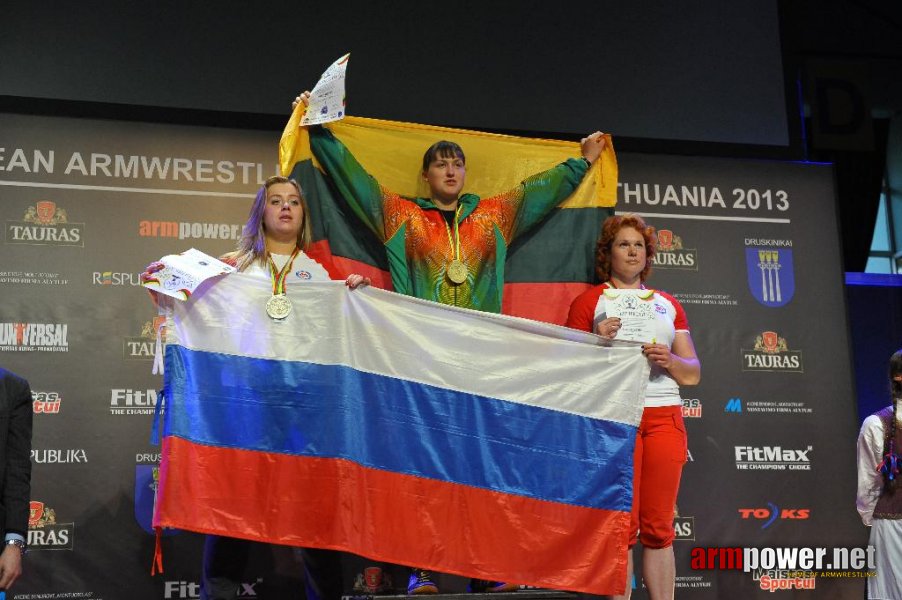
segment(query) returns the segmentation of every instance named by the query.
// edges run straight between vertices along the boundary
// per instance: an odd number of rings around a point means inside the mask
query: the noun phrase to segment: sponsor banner
[[[110,415],[153,415],[157,404],[158,394],[156,390],[150,389],[114,388],[110,390]]]
[[[56,448],[51,448],[47,449],[31,449],[31,460],[36,464],[63,464],[88,463],[88,457],[86,449],[82,448],[68,448],[64,449]]]
[[[685,248],[682,238],[669,229],[658,229],[656,233],[657,239],[656,251],[653,260],[655,269],[674,269],[698,271],[698,254],[696,248]]]
[[[808,520],[812,512],[810,508],[782,508],[771,502],[767,502],[765,507],[739,508],[738,513],[741,519],[746,520],[757,521],[761,522],[760,529],[767,529],[779,520]]]

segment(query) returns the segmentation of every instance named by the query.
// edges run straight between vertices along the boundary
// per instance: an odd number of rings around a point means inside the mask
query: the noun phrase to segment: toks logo
[[[33,414],[55,414],[59,413],[62,399],[57,392],[41,392],[32,390]]]
[[[57,523],[55,511],[45,506],[43,502],[30,501],[27,540],[29,551],[42,550],[73,550],[74,538],[74,523]]]
[[[124,358],[130,360],[151,360],[155,357],[156,339],[156,331],[164,325],[166,318],[163,316],[157,316],[151,321],[145,322],[141,330],[141,335],[137,337],[128,337],[124,338],[123,351]],[[164,329],[162,341],[165,341],[165,331]]]
[[[10,323],[0,323],[0,351],[21,351],[68,352],[68,325],[57,323]]]
[[[22,221],[6,221],[6,243],[13,244],[23,244],[69,246],[84,246],[83,235],[84,223],[69,223],[66,211],[58,207],[54,201],[45,200],[37,202],[34,206],[29,206],[26,210]]]
[[[775,331],[764,331],[755,338],[753,350],[741,349],[742,365],[742,371],[775,371],[803,373],[802,351],[793,351],[788,349],[786,339],[779,337]]]
[[[743,520],[749,520],[753,519],[765,521],[761,526],[761,530],[769,528],[776,520],[805,520],[809,519],[811,510],[795,508],[791,509],[781,509],[775,504],[771,502],[767,502],[767,508],[742,508],[738,509],[740,516]]]
[[[657,239],[656,250],[653,262],[655,268],[690,270],[698,270],[697,252],[696,249],[687,249],[683,247],[682,239],[678,236],[674,235],[672,230],[662,229],[657,231]]]

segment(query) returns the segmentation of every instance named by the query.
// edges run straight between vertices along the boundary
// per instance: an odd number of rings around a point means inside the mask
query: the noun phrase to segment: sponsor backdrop
[[[150,260],[193,247],[216,256],[233,248],[259,182],[276,171],[277,133],[14,115],[0,115],[0,218],[3,228],[0,267],[0,364],[30,379],[34,393],[32,515],[25,571],[11,598],[197,598],[202,538],[192,533],[167,532],[163,540],[164,574],[149,576],[154,540],[149,525],[160,450],[148,442],[160,377],[152,375],[154,311],[136,276]],[[649,284],[673,293],[685,306],[703,367],[702,385],[683,389],[689,452],[676,515],[677,594],[680,598],[757,597],[773,586],[802,586],[818,597],[860,597],[863,579],[826,579],[778,571],[731,572],[691,570],[689,556],[692,547],[861,546],[867,538],[854,510],[856,414],[852,386],[831,168],[825,165],[622,154],[618,210],[641,213],[658,229],[659,255]],[[301,597],[299,557],[291,548],[257,547],[242,586],[241,598]],[[404,570],[348,556],[345,571],[348,592],[401,589],[406,584]],[[446,590],[462,589],[460,578],[445,577]],[[645,597],[641,575],[637,573],[635,598]]]

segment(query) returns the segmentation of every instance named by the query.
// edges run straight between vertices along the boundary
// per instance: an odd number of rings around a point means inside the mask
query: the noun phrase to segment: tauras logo
[[[762,371],[803,372],[802,352],[789,350],[786,339],[781,337],[774,331],[764,331],[755,338],[753,349],[741,349],[741,355],[743,364],[742,371]]]
[[[124,358],[131,360],[150,360],[154,358],[156,347],[156,331],[165,324],[165,317],[159,316],[150,321],[145,322],[142,327],[140,336],[124,337],[123,352]]]
[[[31,450],[31,460],[38,464],[55,464],[78,463],[87,463],[88,461],[85,449],[35,449]]]
[[[68,351],[68,325],[59,323],[10,323],[0,323],[0,350],[7,351]]]
[[[662,229],[657,231],[657,241],[653,263],[656,268],[691,270],[698,271],[697,250],[684,248],[682,238],[674,234],[672,230]]]
[[[55,511],[39,501],[31,501],[29,507],[29,514],[27,540],[29,550],[72,550],[74,541],[74,523],[57,523]]]
[[[804,449],[791,449],[780,446],[764,446],[760,447],[746,446],[734,446],[737,469],[743,470],[811,470],[809,454],[813,451],[812,445]]]
[[[57,207],[55,201],[43,200],[27,208],[22,221],[6,221],[6,243],[69,246],[84,246],[83,235],[84,223],[70,223],[66,211],[62,208]]]

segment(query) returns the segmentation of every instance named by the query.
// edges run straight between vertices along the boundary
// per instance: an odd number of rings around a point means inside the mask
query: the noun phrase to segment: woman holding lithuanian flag
[[[423,156],[421,176],[428,187],[429,197],[408,197],[388,190],[366,171],[343,143],[324,127],[314,126],[308,129],[311,150],[318,163],[359,219],[385,245],[394,290],[399,293],[446,304],[497,313],[501,311],[505,260],[512,241],[533,228],[574,192],[607,143],[605,134],[596,132],[581,140],[581,158],[572,158],[546,171],[527,178],[512,190],[484,198],[463,191],[466,182],[467,168],[464,151],[456,142],[440,141],[432,145]],[[309,91],[296,98],[295,103],[309,103]]]

